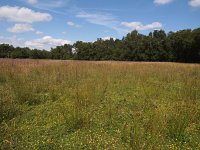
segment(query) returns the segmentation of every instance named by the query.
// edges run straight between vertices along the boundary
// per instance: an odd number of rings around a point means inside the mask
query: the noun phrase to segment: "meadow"
[[[200,149],[200,65],[196,64],[145,62],[114,62],[72,61],[40,60],[0,59],[0,146],[2,150],[8,150],[12,149],[23,150],[76,150],[83,149],[100,150],[102,149],[113,150],[196,150]]]

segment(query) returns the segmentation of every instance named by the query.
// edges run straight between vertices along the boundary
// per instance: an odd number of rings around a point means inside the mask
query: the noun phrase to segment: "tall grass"
[[[139,150],[145,149],[160,150],[172,149],[176,150],[193,149],[200,149],[200,65],[194,64],[161,63],[107,62],[65,61],[37,60],[20,60],[0,59],[0,143],[1,149],[43,149],[76,149],[128,149]]]

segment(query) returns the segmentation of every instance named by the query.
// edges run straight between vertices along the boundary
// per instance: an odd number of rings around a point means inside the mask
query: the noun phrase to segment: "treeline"
[[[129,33],[124,37],[121,40],[112,38],[108,40],[98,39],[94,42],[86,42],[78,41],[72,45],[67,44],[62,46],[57,46],[56,48],[52,48],[50,51],[34,49],[32,50],[28,48],[22,48],[18,47],[14,48],[13,46],[6,44],[0,44],[0,58],[20,58],[43,59],[59,59],[66,60],[70,59],[81,60],[109,60],[132,61],[162,61],[185,62],[200,62],[200,28],[192,30],[188,29],[175,32],[171,32],[167,33],[162,30],[156,30],[146,35],[141,34],[136,31]]]

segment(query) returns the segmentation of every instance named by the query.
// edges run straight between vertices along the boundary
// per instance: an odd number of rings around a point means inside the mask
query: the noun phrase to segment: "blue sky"
[[[0,1],[0,43],[7,43],[16,46],[44,49],[48,50],[53,47],[67,43],[73,43],[79,40],[86,41],[94,41],[98,38],[106,39],[111,37],[120,39],[129,32],[136,29],[141,33],[146,34],[156,29],[163,29],[167,32],[190,28],[192,29],[200,27],[200,0],[104,0],[106,1],[98,0],[6,0],[4,1]]]

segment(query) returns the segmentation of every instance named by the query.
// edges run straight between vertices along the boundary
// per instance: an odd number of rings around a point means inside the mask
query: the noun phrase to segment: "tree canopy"
[[[100,38],[93,42],[86,42],[78,41],[72,45],[68,44],[61,46],[57,46],[56,48],[52,48],[50,51],[34,49],[27,48],[13,47],[12,45],[4,44],[0,44],[0,58],[20,58],[43,59],[58,59],[67,60],[71,59],[80,60],[108,60],[131,61],[162,61],[185,62],[200,62],[200,28],[193,30],[189,29],[166,33],[164,30],[156,30],[146,35],[141,34],[136,31],[129,33],[121,39],[112,39],[104,40]]]

